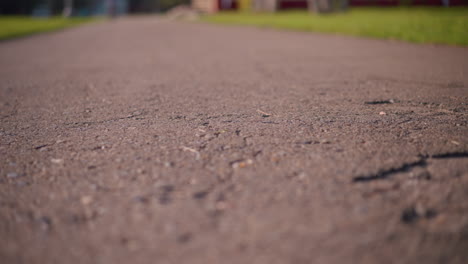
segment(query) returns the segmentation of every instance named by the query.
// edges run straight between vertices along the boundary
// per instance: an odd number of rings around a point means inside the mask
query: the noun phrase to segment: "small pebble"
[[[164,166],[168,168],[173,167],[174,167],[174,163],[172,162],[164,162]]]
[[[15,178],[20,177],[18,176],[20,175],[15,172],[9,172],[7,175],[8,178]]]
[[[43,216],[39,218],[38,221],[41,226],[41,228],[45,231],[50,229],[52,225],[52,221],[49,217],[45,216]]]
[[[92,203],[93,199],[91,196],[85,196],[81,197],[81,203],[84,205],[88,205]]]
[[[51,161],[53,164],[61,164],[65,161],[62,159],[58,159],[52,158]]]
[[[240,168],[244,168],[248,166],[253,164],[253,161],[250,159],[248,159],[244,161],[234,162],[232,165],[232,167],[235,169]]]

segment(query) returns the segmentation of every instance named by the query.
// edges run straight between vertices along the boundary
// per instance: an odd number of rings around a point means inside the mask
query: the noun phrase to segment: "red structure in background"
[[[402,1],[400,0],[349,0],[349,5],[352,6],[396,6],[401,5]],[[283,1],[279,0],[279,9],[305,9],[309,6],[306,0],[295,0]],[[443,6],[445,1],[441,0],[412,0],[407,4],[413,6]],[[468,0],[450,0],[450,6],[459,6],[468,5]]]
[[[349,0],[350,6],[396,6],[400,5],[402,1],[398,0]],[[442,6],[444,5],[444,1],[440,0],[410,0],[412,1],[408,1],[408,5],[415,6]],[[450,0],[450,6],[457,6],[468,5],[468,0]]]
[[[238,9],[238,5],[237,0],[217,0],[218,6],[218,10],[223,11],[232,10],[236,10]]]
[[[401,5],[402,1],[400,0],[349,0],[349,6],[396,6]],[[297,9],[308,9],[308,0],[278,0],[278,10]],[[216,0],[217,7],[216,5],[217,10],[222,11],[233,10],[237,10],[239,6],[238,4],[238,0]],[[444,0],[410,0],[407,5],[416,6],[444,6]],[[449,0],[450,6],[459,6],[468,5],[468,0]]]
[[[280,10],[289,9],[306,9],[308,8],[308,4],[307,1],[301,0],[293,0],[291,1],[279,1],[279,5],[278,6]]]

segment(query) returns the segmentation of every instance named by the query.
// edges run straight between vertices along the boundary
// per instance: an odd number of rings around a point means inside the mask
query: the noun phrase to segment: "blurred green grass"
[[[468,8],[424,8],[398,7],[396,8],[352,8],[346,12],[322,15],[311,14],[306,11],[288,11],[273,13],[231,12],[223,12],[212,15],[202,16],[201,21],[224,24],[246,25],[302,31],[307,31],[342,34],[375,38],[400,40],[417,43],[430,43],[468,46]]]
[[[97,20],[93,18],[64,18],[60,17],[44,18],[38,18],[19,16],[0,16],[0,40],[3,40],[13,38],[20,37],[33,34],[52,31],[67,28],[79,25],[88,22]]]

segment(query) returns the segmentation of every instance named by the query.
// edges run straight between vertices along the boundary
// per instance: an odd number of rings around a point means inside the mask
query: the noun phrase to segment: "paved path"
[[[0,43],[0,263],[298,263],[467,263],[468,229],[468,49],[442,46],[427,46],[385,41],[259,29],[173,22],[152,18],[131,18]]]

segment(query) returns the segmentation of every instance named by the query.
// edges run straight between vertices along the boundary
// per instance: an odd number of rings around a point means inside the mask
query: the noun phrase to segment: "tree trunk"
[[[70,17],[72,15],[73,11],[73,0],[64,0],[64,6],[63,11],[62,13],[63,17]]]
[[[116,17],[117,13],[117,11],[116,0],[109,0],[107,1],[108,5],[108,13],[109,17],[114,18]]]

